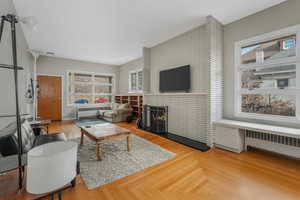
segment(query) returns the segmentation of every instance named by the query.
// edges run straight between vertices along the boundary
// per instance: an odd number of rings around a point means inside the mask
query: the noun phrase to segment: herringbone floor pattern
[[[80,178],[76,187],[63,192],[63,199],[66,200],[195,200],[254,200],[300,200],[300,162],[272,154],[255,150],[240,154],[236,154],[218,149],[213,149],[207,152],[200,152],[190,148],[149,133],[136,129],[133,124],[119,124],[118,125],[131,129],[132,132],[177,154],[175,158],[155,166],[149,168],[93,190],[87,190],[84,184]],[[51,125],[50,132],[64,131],[70,138],[79,136],[79,130],[70,122],[58,122]],[[25,193],[19,195],[23,199],[30,199]]]

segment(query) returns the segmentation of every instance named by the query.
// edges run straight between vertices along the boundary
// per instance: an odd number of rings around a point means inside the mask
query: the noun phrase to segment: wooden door
[[[62,84],[61,81],[61,77],[49,76],[42,76],[42,75],[37,77],[38,84],[39,88],[38,95],[38,105],[37,112],[38,116],[42,118],[42,119],[53,120],[61,120],[61,112],[62,114],[61,107],[62,104],[61,99],[61,89]]]

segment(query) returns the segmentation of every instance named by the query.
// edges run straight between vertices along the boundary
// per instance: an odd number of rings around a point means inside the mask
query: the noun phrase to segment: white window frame
[[[300,123],[300,25],[290,27],[277,31],[272,32],[248,39],[241,41],[235,43],[235,53],[234,95],[234,113],[235,117],[245,118],[252,119],[257,119],[269,121],[285,122],[290,123]],[[286,88],[282,90],[276,89],[268,89],[264,88],[251,90],[241,89],[241,78],[240,74],[242,69],[252,69],[258,67],[272,67],[277,66],[283,64],[296,64],[296,88]],[[246,113],[241,111],[241,95],[244,94],[270,94],[292,95],[296,97],[296,116],[294,117],[266,114]],[[249,64],[243,64],[241,58],[242,57],[241,50],[243,47],[252,45],[272,40],[291,35],[296,34],[296,56],[293,57],[283,58],[266,61],[262,64],[253,63]]]
[[[100,106],[98,107],[105,106],[103,107],[110,106],[112,102],[113,104],[113,96],[116,92],[115,85],[115,79],[116,75],[115,74],[103,73],[92,72],[84,71],[78,71],[68,70],[67,72],[66,70],[67,89],[67,105],[70,106],[87,107],[91,107]],[[95,103],[81,104],[70,103],[69,99],[70,95],[74,95],[69,91],[69,84],[70,82],[69,77],[69,73],[75,73],[91,75],[92,77],[92,81],[94,86],[97,85],[107,85],[112,86],[112,93],[95,93],[95,87],[93,87],[93,92],[91,93],[85,93],[82,95],[94,95],[92,96],[98,95],[111,96],[111,102],[100,104]],[[97,76],[108,76],[112,77],[112,82],[111,84],[107,84],[103,83],[94,84],[94,77]],[[90,84],[91,83],[87,83],[85,84]],[[86,83],[82,83],[84,84]],[[80,94],[79,92],[78,94]]]
[[[143,81],[142,81],[142,85],[141,86],[142,90],[133,90],[132,87],[131,81],[132,83],[131,76],[132,74],[136,74],[136,78],[137,88],[139,88],[138,74],[139,72],[143,72],[143,68],[140,68],[140,69],[129,71],[128,75],[129,91],[128,89],[129,93],[143,93]],[[143,74],[142,79],[143,80],[144,79],[144,75]]]

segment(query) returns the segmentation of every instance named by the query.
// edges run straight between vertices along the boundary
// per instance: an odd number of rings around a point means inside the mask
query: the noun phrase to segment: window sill
[[[255,119],[267,121],[274,122],[294,123],[299,123],[300,121],[297,117],[280,116],[276,115],[270,115],[258,114],[246,113],[238,112],[240,113],[235,113],[235,117],[249,119]]]
[[[69,104],[66,106],[71,107],[77,107],[82,108],[97,107],[107,107],[111,105],[112,103],[111,101],[110,103],[96,104]]]
[[[130,91],[127,93],[132,94],[143,94],[143,91]]]

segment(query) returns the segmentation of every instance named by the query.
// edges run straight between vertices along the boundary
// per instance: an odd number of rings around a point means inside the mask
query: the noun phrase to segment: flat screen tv
[[[179,67],[166,70],[160,71],[160,79],[159,86],[160,92],[189,92],[191,83],[190,76],[190,66],[188,65],[185,66]]]

